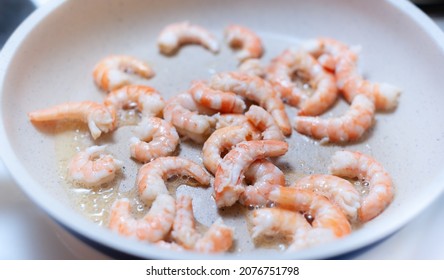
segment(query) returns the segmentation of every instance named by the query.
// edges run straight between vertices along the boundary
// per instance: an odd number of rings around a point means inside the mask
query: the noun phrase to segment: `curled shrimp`
[[[276,202],[277,206],[283,208],[304,213],[313,219],[311,223],[312,227],[317,228],[322,228],[330,230],[338,238],[347,235],[351,232],[351,226],[345,215],[338,207],[325,197],[310,190],[303,190],[294,188],[280,187],[271,191],[269,196],[270,200]]]
[[[225,30],[225,38],[230,47],[240,50],[237,53],[237,58],[241,61],[252,58],[260,58],[263,53],[263,48],[261,40],[257,34],[248,28],[238,25],[229,25]]]
[[[41,122],[63,120],[75,120],[87,123],[93,139],[97,139],[103,132],[107,133],[115,129],[116,125],[116,120],[115,111],[101,104],[90,101],[84,101],[82,102],[70,102],[64,103],[45,109],[35,111],[28,113],[29,119],[33,122]]]
[[[259,138],[253,131],[243,126],[230,126],[219,129],[215,130],[205,142],[203,146],[202,152],[203,156],[203,163],[207,170],[213,174],[215,174],[218,166],[222,160],[221,154],[226,151],[229,150],[237,144],[241,142]]]
[[[145,63],[133,57],[125,55],[113,55],[106,57],[97,63],[93,71],[93,77],[97,86],[106,91],[111,91],[126,85],[128,85],[136,82],[134,75],[137,75],[143,78],[148,79],[155,75],[154,71]]]
[[[246,170],[255,160],[263,158],[280,156],[286,153],[288,149],[288,143],[283,141],[271,140],[255,140],[253,141],[245,141],[238,144],[223,158],[217,169],[214,182],[215,196],[216,203],[219,208],[233,205],[244,191],[244,187],[242,186],[243,176]]]
[[[163,111],[164,119],[174,125],[179,133],[180,134],[188,137],[192,140],[198,143],[203,143],[211,133],[216,121],[215,117],[206,115],[203,113],[213,113],[215,112],[204,108],[195,102],[191,95],[188,93],[182,93],[167,101]]]
[[[392,180],[390,176],[385,170],[382,165],[373,158],[367,155],[358,152],[342,151],[338,151],[333,155],[331,163],[329,167],[330,173],[338,176],[350,178],[357,178],[368,183],[368,194],[364,196],[361,202],[361,206],[358,210],[359,219],[364,222],[371,220],[382,212],[391,202],[394,196],[394,188]]]
[[[296,117],[295,128],[299,133],[324,141],[339,143],[351,142],[360,139],[369,128],[373,125],[374,115],[374,104],[366,95],[358,95],[353,101],[348,111],[342,116],[334,118],[326,118],[322,119],[318,117],[310,117],[300,116]]]
[[[143,218],[139,219],[134,218],[131,213],[131,204],[129,200],[125,198],[117,200],[112,204],[109,225],[110,229],[124,236],[137,238],[135,239],[151,242],[157,242],[165,238],[170,231],[175,217],[176,209],[174,198],[167,194],[160,194],[153,203],[148,213]]]
[[[382,83],[377,83],[366,80],[358,73],[357,62],[358,57],[356,52],[343,43],[331,38],[319,38],[317,39],[308,41],[303,43],[303,48],[324,60],[324,65],[328,64],[331,69],[332,65],[337,79],[337,86],[342,92],[347,101],[351,103],[355,96],[362,93],[370,97],[375,103],[376,110],[392,110],[397,106],[401,90],[393,85]]]
[[[136,107],[143,117],[147,117],[158,116],[162,111],[165,105],[165,102],[161,95],[158,92],[158,91],[151,87],[139,85],[129,85],[110,92],[105,99],[104,103],[107,107],[111,108],[117,112],[121,110],[129,108]]]
[[[259,76],[257,77],[264,78],[266,75],[266,71],[264,67],[261,63],[259,59],[255,59],[251,58],[253,59],[247,59],[242,62],[238,67],[238,71],[244,73],[248,75]]]
[[[172,155],[176,149],[180,141],[179,136],[175,128],[168,122],[162,119],[154,117],[142,119],[142,120],[136,128],[134,132],[139,137],[132,137],[130,140],[130,152],[132,157],[141,162],[145,163],[156,158]]]
[[[215,223],[214,222],[203,236],[195,229],[195,219],[193,214],[192,199],[190,196],[184,195],[180,195],[176,200],[177,213],[175,218],[171,235],[174,241],[178,244],[189,250],[205,253],[220,253],[225,252],[230,249],[233,243],[233,229],[225,225],[221,219],[218,219]]]
[[[252,105],[249,109],[245,114],[247,118],[254,126],[256,128],[261,132],[262,138],[264,140],[279,140],[283,141],[285,138],[280,129],[277,125],[273,117],[265,110],[261,106]]]
[[[215,116],[216,120],[217,120],[215,128],[217,130],[221,128],[222,128],[230,126],[249,126],[253,129],[252,125],[248,119],[244,114],[220,114]]]
[[[253,228],[252,237],[256,238],[262,235],[272,237],[279,235],[284,237],[291,242],[286,252],[290,252],[317,245],[331,241],[335,239],[335,236],[331,230],[327,228],[317,227],[313,227],[301,213],[280,208],[263,208],[261,209],[254,210],[252,220]]]
[[[336,204],[351,221],[355,221],[357,218],[358,209],[360,208],[360,196],[358,192],[350,182],[339,177],[325,174],[316,174],[303,177],[291,185],[293,188],[311,190],[326,197],[331,201]]]
[[[99,186],[102,184],[107,183],[113,180],[116,173],[120,170],[123,165],[121,161],[116,159],[111,155],[105,153],[106,146],[92,146],[76,154],[71,160],[68,165],[68,176],[75,182],[83,185],[87,187]]]
[[[283,172],[276,166],[271,162],[265,159],[260,159],[253,162],[248,168],[244,174],[246,180],[249,184],[245,187],[245,191],[240,195],[239,200],[240,203],[246,206],[252,207],[265,206],[269,201],[268,197],[270,192],[275,188],[282,185],[285,185],[285,177]]]
[[[182,22],[178,23],[174,23],[167,26],[162,30],[158,37],[157,43],[161,53],[168,55],[175,53],[182,45],[187,44],[199,44],[210,50],[211,52],[216,53],[219,51],[219,44],[215,36],[206,29],[200,26],[191,24],[188,22]]]
[[[204,106],[222,113],[242,113],[246,107],[245,103],[240,97],[233,93],[229,92],[211,89],[210,87],[203,82],[199,81],[193,83],[192,87],[188,91],[196,102],[203,106]]]
[[[139,170],[136,181],[138,188],[139,195],[142,201],[148,204],[154,200],[160,194],[164,194],[169,193],[165,184],[165,180],[175,175],[186,176],[193,178],[203,186],[209,186],[211,178],[209,174],[199,165],[189,160],[178,157],[160,157],[142,166]]]
[[[273,60],[267,71],[267,77],[275,86],[281,94],[281,97],[291,105],[300,107],[299,115],[319,115],[331,107],[337,98],[337,93],[336,82],[334,76],[323,68],[312,55],[302,50],[288,49]],[[307,95],[302,88],[292,81],[292,77],[295,72],[302,76],[306,79],[308,84],[314,91],[312,95]]]
[[[210,84],[209,84],[212,88],[224,91],[231,91],[245,98],[257,103],[271,114],[279,127],[285,135],[291,135],[291,126],[282,101],[271,85],[267,82],[259,77],[237,72],[226,72],[217,74],[211,77]]]

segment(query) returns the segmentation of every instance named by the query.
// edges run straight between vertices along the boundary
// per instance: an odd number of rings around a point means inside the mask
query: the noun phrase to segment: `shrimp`
[[[139,195],[142,201],[148,204],[154,200],[160,194],[164,194],[168,193],[165,183],[166,179],[175,175],[188,176],[193,178],[203,186],[208,186],[210,183],[211,176],[199,165],[189,160],[178,157],[160,157],[142,166],[139,170],[136,181],[138,188]]]
[[[267,82],[259,77],[248,75],[244,73],[230,72],[215,74],[211,79],[209,84],[212,88],[224,91],[231,91],[247,99],[254,101],[267,110],[273,117],[279,127],[285,135],[291,135],[291,126],[282,101],[271,85]]]
[[[216,220],[203,236],[195,230],[195,224],[192,205],[192,198],[186,195],[182,195],[177,198],[177,213],[175,218],[171,235],[173,239],[178,244],[189,250],[205,253],[221,253],[230,249],[233,242],[233,229],[224,224],[221,219]]]
[[[369,128],[373,125],[374,115],[374,103],[369,98],[364,95],[358,95],[353,101],[348,111],[342,116],[334,118],[322,119],[318,117],[308,117],[300,116],[296,117],[295,128],[299,133],[329,142],[342,143],[359,140]]]
[[[364,196],[361,202],[361,206],[358,210],[359,219],[364,222],[368,221],[379,215],[391,202],[394,196],[394,188],[392,180],[390,176],[385,170],[382,165],[373,158],[367,155],[358,152],[342,151],[338,151],[333,155],[331,163],[329,167],[330,173],[340,177],[355,178],[368,182],[369,193]]]
[[[247,117],[243,114],[221,114],[215,116],[217,120],[216,127],[215,125],[216,130],[226,127],[231,126],[248,126],[252,129],[254,129],[253,125],[250,122]]]
[[[198,81],[193,83],[192,87],[188,91],[196,102],[203,106],[207,107],[222,113],[241,113],[245,110],[246,106],[244,102],[240,97],[235,94],[231,92],[221,91],[212,89],[206,85],[204,82]]]
[[[244,73],[248,75],[259,76],[257,77],[263,78],[266,76],[266,72],[264,67],[260,63],[259,59],[255,59],[251,58],[253,59],[247,59],[242,62],[238,67],[238,71]]]
[[[203,145],[202,153],[203,155],[203,163],[207,170],[213,174],[215,174],[218,166],[222,160],[221,154],[225,151],[229,150],[237,144],[241,142],[256,139],[258,139],[258,135],[246,127],[238,126],[229,126],[214,131]]]
[[[106,146],[92,146],[76,154],[71,160],[68,165],[68,176],[74,181],[88,187],[98,186],[111,181],[114,179],[116,173],[120,170],[123,165],[121,161],[116,159],[112,156],[105,153]]]
[[[130,152],[132,157],[141,162],[145,163],[153,159],[160,157],[172,155],[180,141],[179,136],[175,128],[168,122],[162,119],[155,117],[150,117],[152,118],[143,119],[136,128],[135,131],[138,137],[132,137],[130,140]]]
[[[216,203],[219,208],[233,205],[244,191],[244,187],[242,185],[243,175],[248,167],[257,159],[280,156],[286,153],[288,149],[288,143],[283,141],[271,140],[256,140],[252,141],[245,141],[238,144],[223,158],[217,169],[214,182],[215,196]]]
[[[331,230],[335,237],[339,238],[349,234],[351,231],[351,226],[344,213],[334,204],[325,197],[310,190],[302,190],[294,188],[280,187],[271,191],[269,196],[270,200],[276,202],[277,206],[283,208],[304,213],[314,218],[311,224],[313,228],[322,228]]]
[[[249,109],[245,114],[247,118],[261,133],[263,140],[279,140],[284,141],[284,136],[271,115],[265,110],[261,106],[252,105]]]
[[[115,90],[108,94],[103,103],[108,107],[113,109],[117,112],[126,108],[137,107],[138,111],[142,114],[142,117],[147,117],[158,116],[162,111],[165,105],[165,102],[161,95],[154,88],[146,86],[138,85],[132,85],[128,86],[125,86],[116,90]]]
[[[319,38],[314,40],[310,40],[303,43],[303,48],[322,59],[324,65],[329,65],[335,72],[338,87],[342,92],[347,101],[351,103],[356,95],[363,93],[373,99],[377,110],[393,110],[397,105],[401,91],[398,87],[384,83],[376,83],[366,80],[358,73],[357,62],[358,57],[356,52],[341,42],[334,39],[326,38]]]
[[[300,107],[299,115],[320,115],[333,105],[337,97],[336,81],[334,75],[325,70],[312,55],[302,50],[288,49],[276,58],[272,60],[267,72],[267,77],[277,89],[281,93],[281,97],[291,105]],[[294,73],[298,73],[308,80],[308,83],[314,91],[311,96],[307,96],[303,89],[291,80]]]
[[[153,70],[145,63],[133,57],[125,55],[112,55],[107,57],[106,57],[97,63],[93,71],[93,77],[97,86],[106,91],[111,91],[119,88],[125,85],[129,85],[137,81],[132,76],[137,75],[146,79],[152,78],[155,74]]]
[[[257,238],[262,235],[272,237],[279,235],[290,241],[290,245],[287,249],[287,252],[298,250],[334,240],[335,236],[331,230],[327,228],[313,227],[301,213],[280,208],[264,208],[255,210],[254,209],[252,221],[253,226],[252,231],[252,237]]]
[[[177,51],[182,45],[187,44],[199,44],[210,50],[211,52],[216,53],[219,51],[219,44],[217,40],[214,35],[204,28],[200,26],[191,24],[188,22],[181,22],[168,25],[162,30],[158,37],[157,41],[160,52],[166,55],[171,55]]]
[[[357,218],[358,209],[360,208],[360,196],[358,192],[350,182],[339,177],[325,174],[317,174],[303,177],[290,186],[299,189],[311,190],[318,194],[323,195],[338,206],[349,219],[351,221],[355,221]]]
[[[176,211],[176,208],[174,198],[167,194],[160,194],[153,203],[148,213],[142,219],[135,219],[132,215],[130,201],[125,198],[117,200],[112,204],[109,225],[110,229],[124,236],[133,237],[139,240],[151,242],[157,242],[165,238],[170,231],[172,227]]]
[[[251,58],[260,58],[263,53],[263,48],[261,40],[258,35],[248,28],[238,25],[229,25],[225,30],[225,38],[230,47],[240,50],[237,53],[237,57],[240,61],[244,61]]]
[[[70,102],[64,103],[45,109],[35,111],[28,113],[29,119],[33,122],[41,122],[63,120],[75,120],[87,123],[93,139],[97,139],[103,132],[107,133],[115,129],[116,125],[116,114],[114,110],[110,109],[103,105],[92,101],[84,101],[82,102]]]
[[[249,185],[245,187],[245,191],[241,194],[239,199],[240,203],[246,206],[252,207],[265,206],[269,202],[268,195],[275,187],[285,185],[285,177],[283,172],[279,168],[269,161],[265,159],[260,159],[253,162],[248,168],[244,174],[246,182],[249,182]]]
[[[192,140],[198,143],[203,143],[211,133],[216,121],[215,117],[202,114],[199,112],[212,114],[216,112],[203,108],[195,102],[189,93],[182,93],[167,101],[163,111],[164,119],[174,125],[179,133],[180,134],[188,137]]]

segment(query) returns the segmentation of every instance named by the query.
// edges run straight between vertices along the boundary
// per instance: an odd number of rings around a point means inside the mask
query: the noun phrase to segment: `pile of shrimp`
[[[239,203],[252,210],[249,220],[252,226],[250,231],[252,238],[281,236],[288,240],[287,250],[291,252],[344,237],[352,232],[352,223],[364,223],[381,214],[393,200],[394,188],[391,177],[381,164],[369,155],[354,151],[341,150],[332,155],[329,167],[324,174],[314,174],[303,177],[294,182],[286,183],[284,172],[274,163],[276,159],[286,154],[291,144],[287,139],[292,133],[293,128],[299,133],[325,143],[345,145],[360,140],[373,125],[375,111],[391,111],[397,107],[400,91],[396,86],[365,80],[357,68],[358,52],[354,48],[334,39],[320,38],[304,41],[300,45],[288,48],[264,66],[260,60],[264,52],[262,40],[256,33],[244,26],[230,25],[225,30],[226,43],[233,49],[239,62],[239,69],[214,74],[209,80],[194,80],[188,89],[167,100],[155,88],[135,83],[134,76],[149,79],[155,76],[154,70],[142,60],[126,55],[111,55],[98,62],[93,71],[93,82],[107,94],[102,103],[89,101],[65,103],[28,113],[29,119],[35,124],[48,121],[71,120],[86,123],[94,140],[123,126],[118,117],[128,108],[137,109],[141,117],[128,146],[128,156],[140,163],[135,184],[141,201],[150,208],[142,218],[133,217],[130,199],[116,198],[110,210],[109,228],[121,235],[173,250],[206,253],[222,253],[232,250],[236,229],[226,225],[222,218],[218,219],[203,232],[197,229],[193,209],[193,198],[188,195],[171,195],[164,182],[174,176],[186,176],[194,179],[200,186],[213,188],[214,204],[221,209]],[[124,166],[123,162],[106,151],[106,146],[95,145],[79,152],[68,164],[68,177],[73,183],[93,187],[109,183]],[[217,55],[220,45],[215,35],[203,27],[185,22],[167,25],[159,34],[157,44],[161,54],[171,56],[186,44],[198,44]],[[201,147],[202,163],[198,163],[177,155],[178,147],[188,140]],[[329,118],[319,116],[332,107],[340,96],[350,104],[342,116]],[[359,193],[351,180],[363,181],[368,188],[368,194]],[[296,108],[297,115],[292,124],[286,112],[288,106]],[[295,76],[305,81],[302,86]]]

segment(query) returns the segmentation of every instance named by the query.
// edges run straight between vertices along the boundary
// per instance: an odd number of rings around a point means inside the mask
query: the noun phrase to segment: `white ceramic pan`
[[[334,0],[298,1],[214,1],[192,0],[138,1],[96,0],[92,1],[54,1],[35,12],[19,27],[1,52],[0,75],[1,106],[0,123],[0,140],[2,157],[11,174],[27,194],[54,219],[78,235],[106,248],[141,258],[201,258],[205,256],[188,253],[172,253],[147,244],[124,238],[93,222],[82,209],[89,208],[96,212],[100,205],[93,205],[64,183],[63,163],[75,152],[70,129],[58,130],[51,124],[35,126],[28,121],[27,112],[69,101],[93,100],[101,102],[105,95],[93,83],[91,74],[94,64],[108,54],[130,54],[146,61],[155,69],[156,77],[145,82],[158,89],[166,99],[188,88],[191,80],[208,78],[215,72],[235,69],[237,61],[233,53],[223,42],[223,28],[231,23],[243,24],[256,31],[264,40],[266,52],[262,60],[266,63],[284,49],[305,39],[328,36],[362,48],[359,64],[360,70],[368,79],[397,85],[403,90],[398,108],[394,112],[376,114],[376,126],[363,141],[346,146],[322,145],[293,131],[289,153],[279,161],[281,167],[288,165],[294,172],[288,179],[314,172],[326,172],[332,154],[340,149],[356,150],[369,154],[381,162],[393,178],[396,188],[395,199],[383,214],[364,225],[345,238],[325,245],[285,255],[278,250],[253,248],[244,218],[245,211],[238,207],[231,211],[217,212],[209,190],[182,186],[176,191],[191,193],[194,197],[196,217],[200,223],[208,225],[220,215],[236,229],[236,242],[233,252],[217,257],[230,258],[327,258],[348,252],[373,243],[392,233],[416,216],[440,194],[444,186],[444,96],[443,91],[444,37],[439,29],[427,17],[408,1],[364,1]],[[159,54],[155,40],[162,27],[171,22],[188,20],[206,27],[216,34],[223,47],[217,56],[198,46],[186,46],[174,57],[165,57]],[[127,190],[133,187],[138,165],[129,158],[126,143],[131,135],[131,128],[126,127],[110,136],[101,137],[97,143],[109,145],[110,151],[125,162],[125,174],[118,179],[122,188]],[[180,154],[197,162],[201,161],[199,152],[191,145],[183,143]],[[346,104],[339,102],[336,111],[342,110]],[[90,144],[90,139],[86,136],[82,145]]]

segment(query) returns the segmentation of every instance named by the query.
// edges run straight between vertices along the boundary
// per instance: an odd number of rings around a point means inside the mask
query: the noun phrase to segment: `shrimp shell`
[[[93,77],[97,86],[106,91],[111,91],[132,83],[135,82],[133,75],[137,75],[143,78],[148,79],[155,75],[154,71],[145,63],[133,57],[125,55],[111,55],[106,57],[97,63],[93,71]]]
[[[171,55],[175,53],[182,45],[187,44],[199,44],[203,46],[212,52],[216,54],[219,50],[219,44],[215,36],[206,29],[200,26],[191,24],[186,21],[184,22],[174,23],[167,26],[161,31],[158,37],[157,41],[160,52],[167,55]]]

